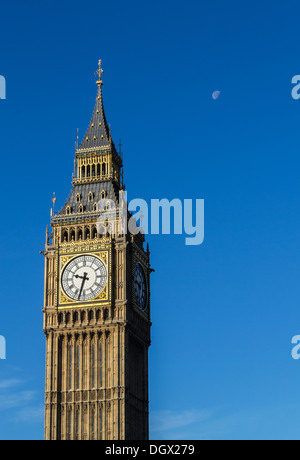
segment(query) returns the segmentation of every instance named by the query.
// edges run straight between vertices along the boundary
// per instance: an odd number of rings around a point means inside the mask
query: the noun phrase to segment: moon
[[[217,100],[219,97],[221,93],[220,91],[214,91],[212,94],[212,98],[215,100]]]

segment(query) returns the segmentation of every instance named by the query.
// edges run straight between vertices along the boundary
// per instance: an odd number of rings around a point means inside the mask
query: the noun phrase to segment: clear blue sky
[[[1,47],[0,72],[7,80],[7,100],[0,103],[1,187],[1,301],[0,334],[5,336],[7,344],[7,361],[0,361],[0,439],[43,439],[44,367],[44,337],[42,331],[43,281],[43,258],[38,252],[43,249],[53,191],[58,195],[58,207],[63,205],[70,191],[76,129],[83,135],[92,114],[96,92],[94,73],[101,57],[105,73],[103,89],[105,108],[115,141],[122,137],[125,165],[125,180],[129,198],[203,198],[205,202],[205,242],[199,247],[186,247],[182,236],[149,236],[152,263],[156,271],[152,276],[152,344],[150,352],[151,439],[300,439],[300,362],[291,359],[291,338],[300,331],[300,102],[291,98],[291,78],[300,72],[299,46],[300,42],[300,2],[243,1],[211,2],[164,0],[147,2],[133,1],[81,1],[45,2],[19,1],[2,3],[0,37]],[[213,90],[221,90],[220,99],[212,100]]]

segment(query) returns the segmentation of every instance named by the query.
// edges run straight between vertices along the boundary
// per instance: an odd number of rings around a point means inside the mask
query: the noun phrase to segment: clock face
[[[62,286],[66,295],[72,299],[78,301],[88,301],[93,299],[102,292],[106,284],[107,276],[106,268],[101,260],[93,256],[85,255],[86,256],[81,256],[74,259],[67,265],[62,274]]]
[[[138,262],[135,266],[134,273],[134,289],[136,300],[140,309],[144,310],[146,306],[146,281],[144,272],[142,267]]]

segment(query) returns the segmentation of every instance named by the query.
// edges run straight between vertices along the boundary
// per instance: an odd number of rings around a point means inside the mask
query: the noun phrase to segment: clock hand
[[[79,301],[83,290],[83,289],[85,282],[89,280],[89,278],[87,278],[87,272],[86,274],[85,272],[83,277],[78,275],[75,275],[76,278],[79,278],[83,280],[82,283],[80,291],[78,298]]]
[[[83,277],[79,275],[75,275],[75,278],[84,279],[88,281],[90,279],[86,277],[87,273],[86,274],[85,272]]]

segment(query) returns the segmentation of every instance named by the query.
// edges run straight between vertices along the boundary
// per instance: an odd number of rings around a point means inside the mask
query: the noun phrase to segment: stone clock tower
[[[148,350],[150,343],[150,272],[149,249],[144,250],[144,236],[140,233],[134,235],[124,231],[124,204],[120,199],[124,190],[122,168],[122,155],[115,148],[104,112],[102,93],[102,68],[99,60],[96,103],[90,123],[81,145],[76,145],[75,166],[71,192],[63,208],[51,218],[51,231],[46,233],[45,264],[44,329],[46,341],[45,426],[45,440],[148,440]],[[125,215],[130,217],[125,205]]]

